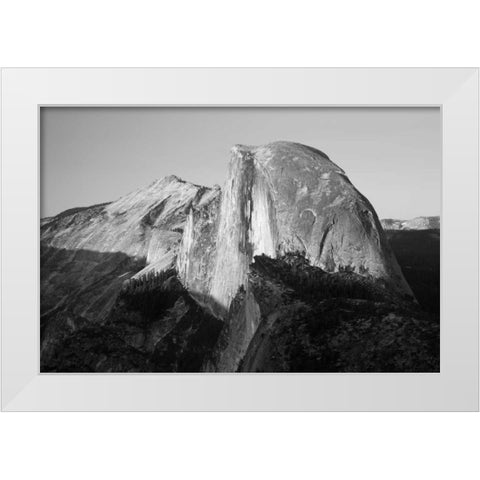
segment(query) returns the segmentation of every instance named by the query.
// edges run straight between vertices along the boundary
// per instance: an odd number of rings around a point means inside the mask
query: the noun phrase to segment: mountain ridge
[[[440,229],[440,216],[420,216],[407,220],[401,220],[397,219],[387,218],[381,220],[382,227],[386,230],[419,230],[436,229]]]

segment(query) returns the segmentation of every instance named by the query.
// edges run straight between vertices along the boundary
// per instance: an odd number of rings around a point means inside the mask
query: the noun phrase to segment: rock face
[[[185,182],[174,175],[156,181],[147,187],[131,193],[114,202],[91,207],[69,210],[57,216],[44,220],[41,227],[41,241],[51,247],[61,248],[69,250],[90,250],[100,252],[120,252],[137,259],[144,259],[150,269],[165,270],[173,264],[189,210],[207,204],[219,191]]]
[[[352,185],[344,171],[317,149],[290,142],[276,142],[260,147],[235,146],[232,150],[227,179],[223,189],[201,187],[170,176],[108,204],[70,210],[41,221],[41,361],[44,371],[74,371],[77,363],[80,371],[257,371],[302,369],[302,360],[290,358],[288,337],[282,336],[283,361],[275,363],[270,357],[272,346],[264,337],[283,329],[298,317],[309,324],[330,316],[324,312],[334,306],[331,290],[352,310],[352,325],[363,321],[355,312],[355,299],[362,299],[362,310],[381,337],[383,330],[375,325],[385,320],[389,305],[397,314],[393,324],[401,328],[403,318],[413,319],[418,306],[391,250],[373,207]],[[334,336],[311,337],[308,341],[326,341],[322,351],[328,358],[329,345],[342,333],[337,329]],[[374,360],[379,352],[373,349],[363,368],[375,372]],[[352,369],[352,361],[343,359],[339,371]],[[434,368],[431,359],[419,368]],[[300,290],[304,287],[311,293],[307,299]],[[358,342],[358,337],[352,337],[351,348]],[[397,327],[392,326],[388,333],[394,335]],[[294,285],[301,287],[297,293],[291,291]],[[376,302],[385,306],[377,312]],[[412,372],[418,365],[407,366]],[[104,351],[99,338],[104,338]]]
[[[433,216],[427,217],[423,216],[421,217],[416,217],[412,219],[408,220],[386,219],[381,220],[382,227],[386,230],[419,230],[440,229],[440,216]]]
[[[377,279],[400,294],[412,295],[385,237],[376,213],[368,200],[355,189],[344,172],[323,153],[307,146],[288,142],[277,142],[265,146],[257,147],[235,146],[232,150],[228,177],[223,190],[220,209],[210,221],[218,223],[215,238],[213,229],[208,232],[211,238],[205,239],[197,226],[197,234],[184,240],[180,255],[179,271],[187,285],[193,284],[222,309],[227,312],[240,286],[245,286],[248,269],[255,255],[264,254],[273,258],[289,252],[300,252],[313,264],[329,272],[348,270]],[[202,278],[201,268],[184,267],[181,262],[192,256],[184,252],[194,250],[196,242],[210,245],[205,256],[195,256],[194,262],[209,266],[202,271],[207,278]]]

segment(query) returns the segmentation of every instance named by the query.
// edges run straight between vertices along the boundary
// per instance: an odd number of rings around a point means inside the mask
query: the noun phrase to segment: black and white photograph
[[[41,280],[40,356],[42,372],[224,372],[439,372],[440,361],[440,216],[441,194],[441,117],[439,108],[405,107],[377,108],[155,107],[42,107],[40,116]]]

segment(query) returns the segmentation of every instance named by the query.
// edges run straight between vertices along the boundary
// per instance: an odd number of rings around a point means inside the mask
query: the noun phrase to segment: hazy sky
[[[203,185],[223,184],[226,176],[230,148],[236,143],[258,145],[277,140],[288,140],[310,145],[323,151],[346,172],[353,183],[371,202],[381,218],[389,217],[405,219],[423,215],[439,215],[441,194],[441,116],[438,108],[175,108],[50,107],[41,109],[41,217],[53,215],[69,208],[110,201],[166,175],[174,174],[186,180]]]

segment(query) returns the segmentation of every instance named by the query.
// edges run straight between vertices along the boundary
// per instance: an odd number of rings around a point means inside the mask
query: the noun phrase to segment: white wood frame
[[[2,409],[12,411],[38,410],[139,411],[168,410],[342,411],[346,410],[371,411],[478,410],[478,126],[478,69],[442,69],[2,69]],[[121,106],[161,105],[316,106],[441,106],[443,121],[443,187],[441,245],[441,372],[429,374],[65,374],[39,374],[39,109],[40,105]]]

